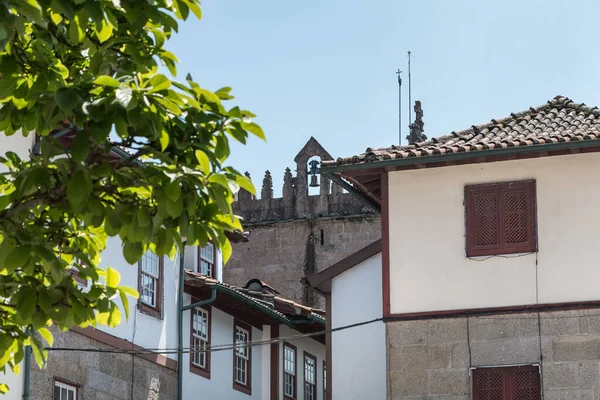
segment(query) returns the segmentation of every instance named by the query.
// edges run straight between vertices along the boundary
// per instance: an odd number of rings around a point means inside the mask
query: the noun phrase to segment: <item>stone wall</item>
[[[235,285],[245,285],[250,279],[257,278],[268,283],[285,297],[310,306],[325,307],[322,298],[300,284],[300,278],[328,267],[368,245],[381,237],[380,219],[377,211],[360,199],[344,190],[325,176],[319,176],[311,172],[319,163],[315,157],[321,161],[334,159],[312,136],[294,159],[296,165],[294,173],[288,167],[283,177],[282,198],[273,198],[273,180],[270,172],[266,171],[260,192],[260,199],[243,190],[238,193],[237,201],[233,205],[234,212],[242,217],[244,230],[250,233],[249,242],[234,244],[232,257],[223,270],[223,282]],[[319,195],[309,195],[309,185],[319,188]]]
[[[252,278],[258,278],[268,283],[285,297],[306,304],[324,308],[324,300],[305,289],[300,283],[300,279],[306,274],[320,271],[347,257],[381,237],[380,220],[378,216],[367,215],[341,218],[321,218],[272,223],[246,225],[245,229],[250,233],[249,242],[234,244],[232,257],[223,270],[223,280],[229,284],[243,285]]]
[[[125,399],[142,400],[175,399],[177,395],[177,372],[141,358],[123,354],[75,351],[50,351],[46,369],[40,370],[32,359],[31,382],[31,400],[45,400],[53,398],[53,383],[55,378],[68,381],[74,384],[80,385],[80,395],[77,400],[96,400]],[[54,347],[109,349],[116,349],[77,333],[69,331],[63,333],[54,333]]]
[[[471,398],[470,367],[519,364],[541,364],[544,400],[600,400],[600,309],[575,311],[541,312],[539,322],[537,313],[494,315],[464,318],[388,322],[386,326],[387,340],[388,399],[423,400],[467,400]]]

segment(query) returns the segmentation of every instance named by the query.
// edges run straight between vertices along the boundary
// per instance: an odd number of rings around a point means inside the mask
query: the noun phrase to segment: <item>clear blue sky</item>
[[[284,167],[293,167],[293,157],[312,134],[335,157],[356,154],[370,147],[387,146],[398,142],[398,90],[395,70],[403,69],[403,121],[407,121],[407,50],[412,50],[412,100],[422,100],[426,135],[434,137],[540,105],[559,94],[589,105],[600,105],[600,54],[598,50],[600,1],[530,0],[464,1],[334,0],[297,1],[203,0],[203,21],[190,20],[181,25],[179,34],[170,41],[167,47],[180,57],[180,79],[188,72],[204,87],[215,90],[223,86],[233,86],[234,102],[258,115],[256,120],[267,133],[267,144],[253,137],[248,146],[235,146],[230,162],[241,171],[248,170],[259,189],[265,169],[272,171],[275,191],[280,193]]]

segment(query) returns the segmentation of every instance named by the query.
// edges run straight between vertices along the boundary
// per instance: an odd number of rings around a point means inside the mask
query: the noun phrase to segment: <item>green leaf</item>
[[[137,103],[134,96],[133,97],[133,92],[131,88],[125,87],[121,87],[115,91],[115,96],[118,104],[119,104],[126,109],[130,110],[136,107]]]
[[[96,29],[96,35],[99,41],[102,43],[106,42],[112,35],[113,31],[113,27],[112,24],[105,19],[103,19],[101,23],[101,27],[100,30]]]
[[[102,86],[114,87],[116,88],[120,87],[120,82],[115,79],[109,76],[105,75],[99,75],[93,82],[94,84]]]
[[[173,201],[177,201],[181,196],[181,187],[178,181],[173,181],[169,183],[165,189],[165,194],[166,192],[167,197]]]
[[[150,215],[145,207],[141,207],[138,211],[138,216],[137,214],[138,221],[138,225],[141,227],[147,227],[151,225],[152,220]]]
[[[72,144],[71,149],[71,155],[74,161],[79,163],[84,161],[87,157],[90,151],[90,142],[89,133],[85,132],[79,132],[76,136]]]
[[[199,20],[202,19],[202,12],[200,7],[196,1],[197,0],[183,0],[187,5],[189,8],[195,15]]]
[[[172,218],[176,218],[180,216],[183,211],[183,202],[181,196],[178,200],[174,201],[170,199],[166,199],[166,208],[168,215],[172,217]]]
[[[4,260],[3,267],[4,267],[10,270],[15,270],[22,267],[27,264],[30,258],[31,250],[31,246],[20,246],[15,248],[8,254]]]
[[[143,254],[144,250],[142,243],[136,242],[135,243],[125,240],[123,247],[123,254],[126,261],[130,264],[134,264],[138,262],[141,258]]]
[[[235,178],[236,183],[242,188],[251,193],[255,195],[256,195],[256,190],[251,180],[247,177],[240,175],[236,175]]]
[[[110,267],[109,267],[107,268],[106,269],[106,283],[107,287],[112,288],[116,288],[118,285],[120,281],[121,277],[118,271]]]
[[[5,76],[4,75],[0,81],[0,100],[9,97],[13,94],[17,87],[17,80],[11,77]]]
[[[196,158],[199,164],[201,170],[205,175],[209,175],[210,173],[210,167],[211,167],[209,158],[205,152],[201,150],[196,150],[195,153]]]
[[[96,320],[98,324],[104,325],[108,325],[108,320],[110,315],[109,312],[100,312],[96,314]]]
[[[35,337],[31,337],[31,348],[34,355],[34,358],[39,368],[42,369],[45,367],[45,363],[47,358],[47,352],[44,348],[43,344]]]
[[[44,24],[42,17],[41,8],[36,0],[21,0],[19,6],[19,10],[27,19],[32,21],[38,24]]]
[[[156,239],[156,246],[155,251],[158,256],[162,256],[166,254],[170,251],[173,246],[173,235],[167,230],[163,228],[158,233]]]
[[[157,74],[148,81],[149,89],[148,93],[152,93],[168,89],[171,85],[171,81],[165,76],[161,74]]]
[[[109,327],[113,328],[117,326],[121,323],[122,318],[121,313],[118,307],[114,306],[111,310],[109,314],[108,321],[107,320]]]
[[[248,131],[252,133],[256,136],[266,141],[266,137],[261,127],[255,123],[251,122],[253,123],[243,123],[242,126]]]
[[[72,205],[76,207],[84,203],[87,198],[88,198],[92,191],[92,184],[88,179],[86,175],[85,171],[80,169],[81,170],[76,171],[71,179],[68,184],[67,189],[67,198]]]
[[[68,19],[73,19],[75,14],[75,9],[74,11],[73,5],[70,0],[52,0],[52,4],[51,7],[54,11],[58,11],[60,14],[64,14]]]
[[[16,307],[17,313],[20,319],[24,321],[29,321],[36,309],[37,297],[37,292],[33,287],[29,286],[23,286],[18,290],[16,297]]]
[[[168,146],[170,141],[169,135],[165,130],[161,131],[161,135],[159,141],[161,145],[161,151],[163,151],[164,152]]]
[[[126,320],[130,319],[129,318],[129,302],[125,292],[124,292],[118,288],[118,292],[122,302],[124,311],[125,311]]]
[[[55,96],[55,100],[60,109],[68,113],[72,111],[79,103],[80,100],[77,94],[73,89],[65,88],[61,88],[56,92]]]
[[[34,326],[34,328],[38,329],[44,326],[48,320],[48,318],[45,312],[41,310],[36,310],[32,316],[32,323]],[[41,304],[40,307],[41,309]]]
[[[223,264],[226,264],[230,258],[232,254],[232,246],[229,240],[224,240],[226,241],[222,244],[221,249],[223,260]]]
[[[70,20],[69,29],[69,36],[70,38],[73,43],[78,44],[85,38],[85,31],[80,24],[79,18],[78,14],[77,16],[76,14],[74,18]]]
[[[133,299],[137,299],[139,298],[139,294],[138,291],[133,288],[126,286],[121,286],[120,285],[119,290],[125,293],[129,296],[135,298]]]
[[[44,339],[48,344],[50,346],[54,345],[53,344],[53,336],[50,331],[46,328],[43,327],[38,329],[38,332]]]

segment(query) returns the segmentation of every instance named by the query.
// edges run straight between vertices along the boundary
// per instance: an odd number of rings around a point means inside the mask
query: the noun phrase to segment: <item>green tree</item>
[[[51,346],[53,340],[48,328],[53,323],[64,331],[75,325],[119,324],[122,317],[116,302],[120,300],[128,312],[128,296],[137,297],[137,291],[120,285],[118,271],[97,268],[108,237],[119,236],[123,244],[123,254],[128,263],[136,263],[148,248],[159,255],[173,256],[185,236],[188,243],[204,245],[209,239],[217,242],[227,260],[232,249],[224,233],[241,229],[240,221],[232,213],[233,194],[241,187],[254,192],[252,184],[239,172],[225,164],[231,139],[243,143],[252,134],[264,139],[262,129],[252,121],[252,112],[224,105],[233,98],[228,87],[212,92],[201,87],[188,76],[184,81],[175,81],[177,58],[163,46],[189,15],[202,16],[198,0],[0,0],[0,129],[5,135],[38,134],[38,151],[23,159],[10,151],[0,160],[9,172],[0,174],[0,370],[17,369],[26,345],[31,345],[37,363],[42,367],[47,356],[42,339]],[[92,281],[89,292],[81,292],[68,270],[75,266],[82,277]],[[165,75],[158,70],[161,64],[170,72]],[[218,61],[213,56],[205,62]]]

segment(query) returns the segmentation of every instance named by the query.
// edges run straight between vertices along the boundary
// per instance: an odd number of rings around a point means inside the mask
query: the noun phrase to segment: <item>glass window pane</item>
[[[201,258],[211,263],[214,263],[214,245],[211,243],[207,243],[206,247],[201,248],[200,252]]]

